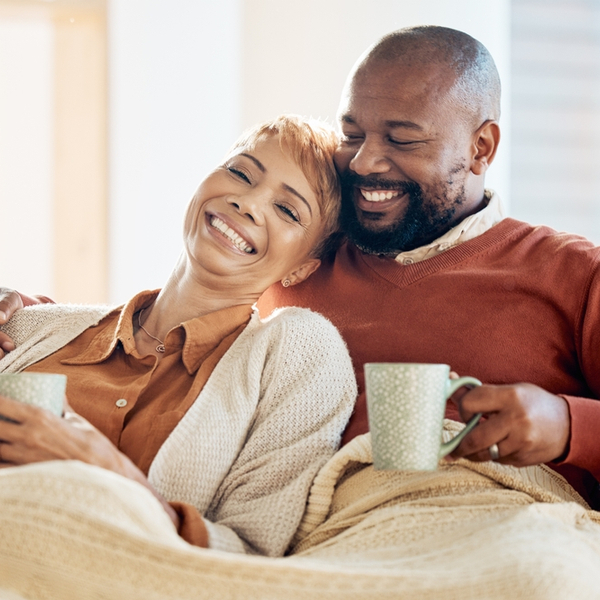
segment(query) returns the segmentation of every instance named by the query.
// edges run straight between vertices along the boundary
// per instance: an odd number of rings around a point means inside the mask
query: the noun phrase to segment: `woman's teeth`
[[[235,231],[229,227],[221,220],[215,216],[211,216],[210,225],[219,231],[227,238],[239,249],[244,252],[249,254],[254,252],[253,248],[240,236]]]
[[[372,202],[380,202],[391,199],[398,196],[398,191],[368,191],[363,189],[359,189],[361,193],[366,200]]]

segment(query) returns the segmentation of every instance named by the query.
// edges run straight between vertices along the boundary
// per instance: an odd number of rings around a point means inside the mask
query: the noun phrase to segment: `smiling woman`
[[[0,421],[0,459],[2,466],[16,469],[29,463],[74,459],[109,470],[142,484],[156,496],[184,539],[192,544],[233,551],[280,555],[285,551],[302,515],[309,487],[318,469],[336,449],[353,404],[356,391],[352,367],[344,344],[334,327],[322,317],[304,309],[283,309],[262,321],[252,305],[270,284],[294,285],[311,275],[337,226],[340,193],[332,157],[338,141],[331,128],[294,116],[283,116],[250,131],[239,140],[221,164],[203,180],[188,207],[184,223],[184,249],[168,281],[160,291],[145,291],[118,308],[59,305],[31,306],[17,312],[3,330],[13,338],[17,347],[0,361],[0,372],[58,372],[68,375],[67,393],[69,404],[62,419],[0,396],[0,413],[13,421]]]

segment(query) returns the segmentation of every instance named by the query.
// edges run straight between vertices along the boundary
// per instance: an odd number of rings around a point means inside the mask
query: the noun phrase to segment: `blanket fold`
[[[514,469],[491,463],[442,463],[438,471],[427,473],[375,471],[371,463],[370,437],[366,433],[343,448],[323,467],[314,483],[304,517],[290,556],[276,559],[232,554],[192,547],[180,539],[156,499],[145,488],[112,473],[77,462],[60,461],[0,470],[0,598],[74,600],[126,598],[130,600],[237,599],[338,600],[393,599],[412,600],[455,599],[600,600],[600,514],[590,510],[566,481],[545,467]],[[460,425],[447,422],[448,436]]]

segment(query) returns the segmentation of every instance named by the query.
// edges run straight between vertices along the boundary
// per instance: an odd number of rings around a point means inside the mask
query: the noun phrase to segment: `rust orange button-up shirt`
[[[96,326],[90,328],[57,352],[26,369],[31,372],[64,373],[67,377],[67,396],[73,409],[89,421],[105,435],[147,475],[151,463],[163,443],[198,396],[216,365],[248,323],[252,310],[250,305],[229,307],[185,322],[169,331],[165,339],[165,352],[161,362],[153,355],[141,356],[136,349],[133,335],[138,311],[151,305],[159,292],[141,292],[120,309],[115,309]],[[201,517],[195,508],[185,504],[172,502],[181,519],[180,535],[190,543],[206,546],[207,534]]]

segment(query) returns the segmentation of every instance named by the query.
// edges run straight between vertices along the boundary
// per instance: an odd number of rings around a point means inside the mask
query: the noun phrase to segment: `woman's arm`
[[[318,471],[337,449],[342,433],[353,408],[356,395],[354,372],[344,343],[332,324],[318,315],[294,309],[291,316],[272,328],[261,375],[260,400],[243,446],[237,458],[219,487],[205,515],[211,547],[225,550],[278,556],[285,552],[302,517],[310,487]]]
[[[142,472],[101,433],[86,420],[72,411],[66,404],[64,417],[57,417],[48,411],[0,396],[0,414],[11,421],[0,420],[0,467],[14,466],[53,460],[76,460],[110,470],[139,483],[151,491],[160,502],[178,530],[180,525],[178,514],[153,487]]]

